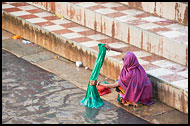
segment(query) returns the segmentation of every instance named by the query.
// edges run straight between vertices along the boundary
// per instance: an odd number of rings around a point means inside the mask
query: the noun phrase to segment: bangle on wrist
[[[100,82],[98,80],[97,85],[98,87],[100,83]]]

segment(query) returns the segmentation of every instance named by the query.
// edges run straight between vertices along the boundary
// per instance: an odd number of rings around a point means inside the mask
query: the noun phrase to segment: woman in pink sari
[[[98,85],[110,88],[116,88],[116,90],[118,93],[118,102],[119,102],[127,106],[131,105],[133,106],[137,106],[142,104],[146,105],[150,105],[153,104],[152,99],[152,85],[146,74],[145,70],[143,68],[139,63],[134,53],[130,52],[127,52],[123,58],[124,64],[121,72],[119,80],[113,84],[104,84],[96,80],[97,81],[93,81],[93,79],[90,84],[96,86],[94,85]],[[119,52],[124,53],[122,50],[114,48],[112,48],[107,45],[105,47],[110,50],[118,51]]]

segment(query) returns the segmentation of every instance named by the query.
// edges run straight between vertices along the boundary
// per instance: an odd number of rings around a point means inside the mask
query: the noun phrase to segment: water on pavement
[[[22,59],[17,57],[6,51],[2,50],[2,122],[5,124],[32,124],[58,123],[65,124],[82,124],[86,123],[107,124],[118,124],[141,123],[145,124],[149,123],[141,119],[110,103],[104,100],[104,105],[98,109],[85,107],[79,103],[84,98],[86,91],[77,87],[73,84],[66,80],[64,80],[53,74],[33,65],[26,61]]]

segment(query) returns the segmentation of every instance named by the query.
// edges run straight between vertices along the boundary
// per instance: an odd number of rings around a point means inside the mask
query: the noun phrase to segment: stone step
[[[188,27],[168,20],[157,16],[152,15],[143,11],[127,7],[127,6],[120,3],[114,2],[28,2],[31,4],[52,12],[58,16],[63,17],[77,23],[114,38],[147,51],[163,57],[186,66],[188,66]]]
[[[153,89],[154,89],[159,100],[185,113],[188,113],[188,68],[185,66],[179,64],[138,48],[119,40],[105,35],[71,21],[66,19],[62,19],[51,13],[44,10],[31,5],[27,3],[11,2],[2,2],[2,28],[6,30],[15,34],[20,35],[24,38],[41,46],[51,51],[72,61],[82,61],[83,65],[93,69],[94,64],[98,53],[98,43],[108,43],[111,47],[120,48],[126,51],[130,51],[135,53],[138,59],[140,64],[144,67],[153,85]],[[100,73],[112,79],[117,79],[123,66],[120,53],[113,51],[109,51],[106,55],[103,66],[102,67]]]
[[[119,2],[130,7],[150,13],[156,16],[162,17],[169,20],[185,25],[188,25],[188,2]]]

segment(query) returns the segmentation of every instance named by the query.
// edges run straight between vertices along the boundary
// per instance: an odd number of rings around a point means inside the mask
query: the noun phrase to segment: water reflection
[[[99,113],[100,109],[101,111],[101,107],[99,108],[90,108],[85,106],[85,112],[84,117],[86,122],[91,123],[97,123],[99,121],[101,120],[96,119],[96,117]]]

